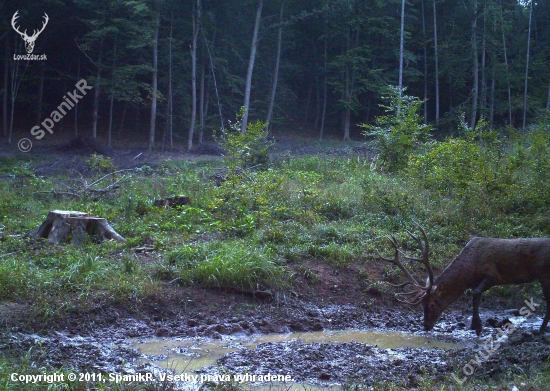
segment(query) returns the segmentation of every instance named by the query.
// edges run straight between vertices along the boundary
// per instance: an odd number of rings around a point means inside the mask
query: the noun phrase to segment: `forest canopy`
[[[321,139],[325,133],[347,139],[361,137],[360,124],[374,124],[377,117],[384,114],[382,93],[388,85],[398,86],[424,102],[420,110],[424,123],[434,125],[433,135],[454,133],[464,115],[471,128],[484,119],[490,128],[509,126],[523,130],[550,107],[550,1],[531,2],[512,0],[416,0],[412,1],[306,0],[251,1],[171,0],[85,0],[7,1],[0,2],[2,134],[10,144],[14,133],[26,133],[41,122],[63,102],[63,97],[82,78],[95,89],[56,125],[56,134],[97,136],[111,146],[112,140],[143,140],[152,148],[160,144],[172,146],[176,143],[192,148],[235,119],[241,107],[245,107],[242,131],[250,119],[265,121],[270,128],[292,132],[314,131]],[[30,49],[35,60],[24,60]]]

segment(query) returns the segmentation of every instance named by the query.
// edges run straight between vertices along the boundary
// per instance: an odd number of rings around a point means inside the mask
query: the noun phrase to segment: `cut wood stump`
[[[90,239],[96,242],[101,242],[107,240],[113,240],[125,242],[125,239],[120,235],[110,226],[105,218],[90,216],[88,213],[76,211],[54,210],[50,211],[46,219],[39,227],[28,234],[28,237],[35,238],[46,238],[50,244],[55,244],[65,242],[69,242],[74,245],[78,245]]]
[[[174,196],[176,197],[171,197],[163,199],[156,200],[154,201],[153,206],[170,207],[187,205],[191,204],[190,200],[188,196]]]

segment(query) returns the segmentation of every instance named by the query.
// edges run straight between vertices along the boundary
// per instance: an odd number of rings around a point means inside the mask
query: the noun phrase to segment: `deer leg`
[[[550,320],[550,283],[543,283],[541,280],[541,284],[543,292],[546,302],[546,308],[547,306],[546,314],[543,321],[540,329],[539,332],[541,334],[545,332],[547,325]]]
[[[481,282],[473,291],[473,313],[472,318],[471,329],[476,331],[476,335],[480,336],[482,329],[482,322],[479,313],[479,307],[482,293],[499,283],[494,277],[486,276]]]

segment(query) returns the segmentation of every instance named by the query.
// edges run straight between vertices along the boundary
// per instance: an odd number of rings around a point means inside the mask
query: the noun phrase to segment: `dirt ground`
[[[439,379],[454,374],[460,379],[464,378],[464,366],[477,359],[474,378],[486,378],[514,372],[519,374],[532,368],[547,365],[550,355],[550,334],[540,335],[533,333],[540,325],[541,317],[522,325],[506,339],[497,343],[489,343],[487,338],[498,338],[497,330],[487,324],[511,318],[512,310],[502,308],[487,310],[490,306],[499,307],[497,303],[482,302],[482,318],[485,322],[483,335],[479,339],[469,328],[470,307],[468,302],[462,300],[445,313],[432,332],[423,332],[420,311],[404,307],[375,292],[366,293],[361,290],[355,271],[347,270],[336,276],[319,273],[320,282],[301,291],[266,302],[235,294],[196,288],[174,288],[162,299],[151,299],[140,306],[139,313],[124,308],[108,307],[85,313],[71,313],[47,329],[22,318],[2,321],[7,328],[0,338],[0,349],[11,352],[32,350],[37,359],[54,367],[68,366],[81,370],[127,374],[159,371],[150,365],[143,365],[139,351],[122,347],[131,339],[201,337],[218,341],[227,336],[353,329],[373,329],[406,333],[461,345],[462,349],[414,348],[405,347],[386,349],[357,342],[337,343],[305,343],[298,340],[262,343],[253,349],[244,349],[224,355],[217,363],[230,373],[270,374],[281,373],[290,374],[295,381],[305,381],[321,384],[370,384],[396,381],[411,389],[416,388],[424,375]],[[21,314],[21,305],[3,303],[3,308],[10,307],[11,312]],[[220,373],[216,367],[204,369],[210,373]]]

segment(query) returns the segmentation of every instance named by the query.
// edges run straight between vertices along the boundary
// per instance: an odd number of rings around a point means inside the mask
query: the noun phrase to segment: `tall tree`
[[[473,65],[472,69],[473,75],[473,84],[471,97],[472,101],[471,113],[470,120],[469,124],[471,128],[474,128],[476,123],[479,94],[479,71],[478,48],[477,26],[478,16],[478,4],[477,0],[473,0],[472,9],[471,34],[472,55]]]
[[[527,107],[528,82],[529,70],[530,57],[531,35],[531,29],[533,9],[533,0],[530,1],[529,21],[526,56],[526,63],[525,72],[524,87],[523,108],[522,131],[525,132],[526,123]]]
[[[435,118],[436,126],[440,125],[439,124],[440,112],[440,102],[439,79],[439,63],[438,42],[437,23],[437,19],[436,0],[433,0],[433,11],[434,33],[434,52],[435,74]]]
[[[399,60],[399,80],[398,84],[399,90],[399,95],[401,98],[403,86],[403,74],[404,52],[404,37],[405,15],[405,6],[406,0],[402,0],[401,5],[401,14],[400,37]]]
[[[326,115],[327,102],[328,86],[328,53],[328,17],[326,17],[325,20],[324,48],[324,61],[323,72],[324,76],[323,89],[323,102],[321,119],[320,134],[320,140],[323,140],[323,136],[324,132]]]
[[[427,106],[428,98],[428,72],[427,49],[427,42],[426,29],[424,0],[421,0],[422,27],[422,31],[423,51],[424,79],[424,99],[423,106],[424,116],[423,114],[424,119],[424,123],[427,124],[428,120],[428,104]]]
[[[244,111],[241,126],[241,132],[245,133],[247,128],[249,112],[252,78],[257,49],[258,41],[259,30],[261,21],[261,17],[263,4],[263,0],[259,0],[254,28],[252,43],[251,47],[250,56],[246,79],[244,99]]]
[[[510,81],[510,72],[508,60],[506,39],[505,37],[504,16],[503,9],[502,0],[500,2],[500,19],[502,38],[503,53],[504,57],[506,72],[507,94],[508,101],[507,102],[508,111],[509,119],[509,125],[513,127],[512,108],[512,101]]]
[[[108,147],[111,147],[112,140],[113,118],[114,101],[115,95],[115,91],[113,87],[110,94],[109,110],[109,114],[108,137]],[[117,41],[115,37],[113,45],[113,57],[112,61],[114,62],[112,64],[111,83],[114,88],[115,83],[116,61]]]
[[[170,25],[169,48],[169,57],[168,72],[169,76],[168,87],[168,134],[170,146],[170,150],[173,150],[174,147],[173,142],[173,61],[172,57],[173,35],[173,21],[174,11],[172,8],[170,19]]]
[[[154,23],[153,52],[153,68],[151,90],[152,97],[151,104],[150,126],[149,135],[149,143],[148,150],[150,151],[153,149],[155,140],[156,118],[157,114],[157,105],[158,83],[158,41],[160,21],[160,11],[158,8],[158,4],[156,4],[157,8],[155,12]]]
[[[192,98],[191,119],[188,137],[188,143],[187,147],[189,151],[193,145],[193,139],[197,113],[197,86],[196,79],[197,71],[196,73],[197,63],[197,43],[200,26],[201,12],[201,0],[196,0],[196,5],[193,6],[192,27],[193,25],[193,35],[191,47],[191,88]]]
[[[271,122],[273,111],[276,93],[279,71],[281,53],[282,39],[282,30],[284,6],[285,0],[281,0],[280,12],[279,17],[279,24],[277,40],[277,49],[275,65],[273,73],[272,89],[270,99],[266,121],[270,129],[271,126]]]

